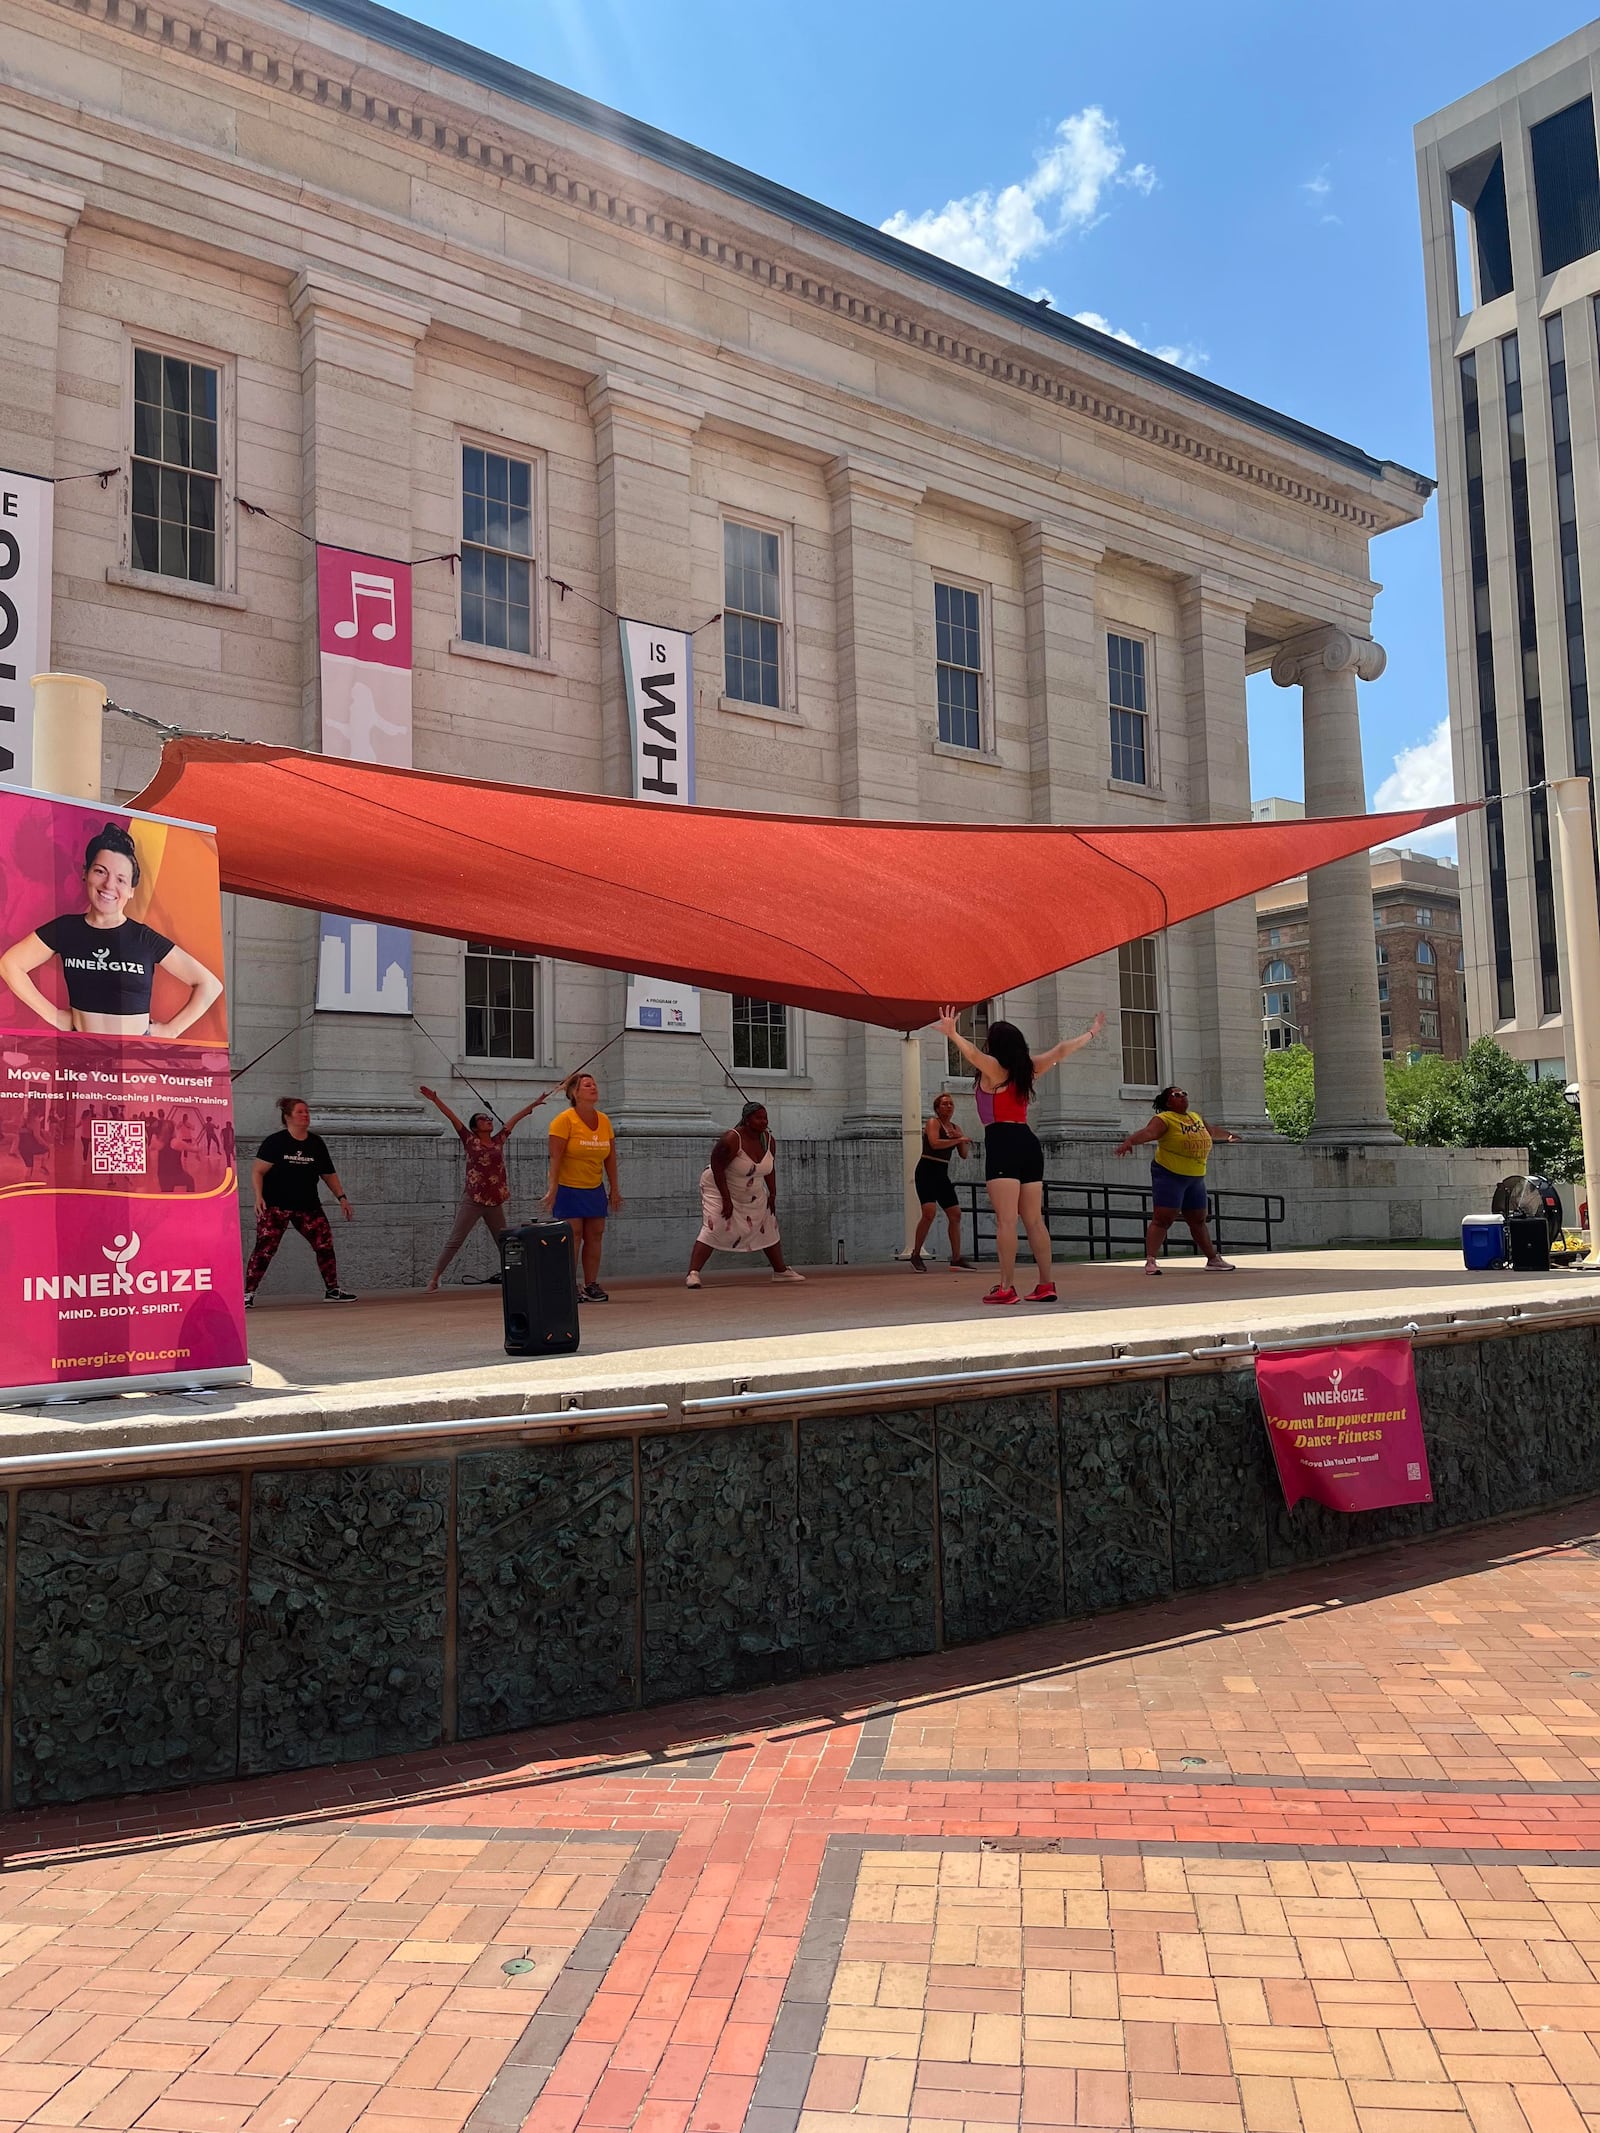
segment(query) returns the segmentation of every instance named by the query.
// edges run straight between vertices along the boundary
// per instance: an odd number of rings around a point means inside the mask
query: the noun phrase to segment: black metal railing
[[[1062,1256],[1107,1259],[1142,1254],[1152,1203],[1151,1186],[1115,1185],[1046,1178],[1042,1208],[1053,1246],[1061,1246]],[[1208,1188],[1210,1231],[1219,1251],[1271,1251],[1274,1226],[1284,1221],[1285,1209],[1282,1195]],[[957,1187],[965,1202],[973,1256],[979,1260],[995,1257],[995,1218],[983,1183],[964,1182]],[[1167,1250],[1196,1250],[1183,1217],[1176,1217],[1168,1233]]]

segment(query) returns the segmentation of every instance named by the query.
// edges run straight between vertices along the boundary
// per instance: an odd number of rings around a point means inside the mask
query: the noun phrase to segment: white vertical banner
[[[0,785],[31,786],[33,751],[32,677],[51,669],[53,482],[0,469]]]
[[[624,681],[630,723],[633,796],[658,805],[692,806],[695,797],[692,641],[687,633],[623,619],[619,623]],[[699,988],[630,974],[624,1024],[627,1029],[698,1035],[701,1029]]]

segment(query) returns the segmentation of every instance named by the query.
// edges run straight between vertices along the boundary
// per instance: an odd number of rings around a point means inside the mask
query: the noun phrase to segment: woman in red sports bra
[[[1020,1301],[1014,1282],[1019,1215],[1034,1255],[1038,1280],[1025,1300],[1036,1303],[1056,1303],[1050,1240],[1043,1214],[1043,1150],[1027,1119],[1037,1077],[1094,1041],[1105,1024],[1104,1013],[1098,1014],[1088,1030],[1035,1056],[1019,1028],[1006,1021],[989,1024],[986,1050],[981,1050],[959,1032],[956,1008],[946,1006],[937,1026],[977,1071],[979,1090],[992,1096],[994,1117],[985,1132],[985,1169],[987,1189],[996,1218],[1000,1279],[982,1300],[987,1304],[1010,1305]]]

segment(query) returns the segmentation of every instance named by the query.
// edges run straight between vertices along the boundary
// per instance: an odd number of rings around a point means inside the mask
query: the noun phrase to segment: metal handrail
[[[1099,1181],[1045,1178],[1042,1213],[1053,1240],[1069,1245],[1085,1243],[1090,1261],[1110,1258],[1119,1243],[1137,1251],[1149,1222],[1153,1196],[1150,1186]],[[1219,1248],[1272,1250],[1274,1228],[1285,1220],[1285,1201],[1281,1194],[1249,1192],[1230,1188],[1209,1191],[1213,1232]],[[972,1228],[974,1258],[982,1260],[993,1233],[993,1216],[981,1184],[966,1180],[956,1189],[964,1194]],[[1194,1249],[1187,1237],[1171,1239],[1175,1249]],[[1238,1237],[1240,1228],[1260,1231],[1260,1236]],[[1080,1225],[1076,1234],[1064,1234],[1061,1224]],[[1068,1195],[1077,1196],[1082,1204],[1063,1204]],[[1118,1225],[1127,1231],[1123,1237],[1115,1234]]]
[[[616,1423],[660,1419],[672,1412],[667,1403],[659,1402],[599,1409],[569,1408],[543,1413],[380,1425],[344,1430],[314,1430],[222,1438],[161,1441],[91,1450],[0,1456],[0,1483],[47,1471],[76,1472],[151,1463],[185,1463],[212,1458],[237,1459],[264,1452],[335,1450],[382,1443],[410,1449],[422,1442],[480,1435],[514,1434],[554,1424],[569,1428],[581,1423]]]

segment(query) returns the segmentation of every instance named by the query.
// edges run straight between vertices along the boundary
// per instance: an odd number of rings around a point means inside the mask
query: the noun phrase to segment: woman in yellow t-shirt
[[[550,1183],[541,1203],[545,1210],[570,1223],[575,1252],[581,1260],[580,1302],[609,1301],[598,1281],[606,1217],[624,1206],[618,1185],[615,1137],[611,1121],[598,1106],[598,1084],[591,1073],[581,1070],[568,1077],[564,1087],[569,1105],[549,1125]]]
[[[1185,1090],[1172,1085],[1157,1093],[1153,1105],[1156,1115],[1146,1126],[1126,1136],[1113,1152],[1122,1157],[1141,1144],[1156,1143],[1152,1163],[1152,1213],[1146,1236],[1145,1274],[1160,1276],[1159,1257],[1172,1221],[1182,1215],[1209,1271],[1233,1271],[1234,1267],[1219,1254],[1207,1227],[1208,1201],[1205,1178],[1209,1153],[1215,1142],[1237,1142],[1241,1137],[1222,1129],[1209,1129],[1199,1113],[1190,1108]]]

